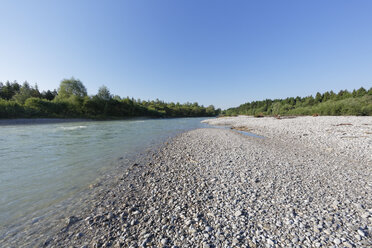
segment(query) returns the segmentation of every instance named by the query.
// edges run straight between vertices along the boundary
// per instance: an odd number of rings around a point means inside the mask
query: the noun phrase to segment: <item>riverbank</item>
[[[27,118],[5,119],[0,119],[0,126],[22,125],[26,125],[49,124],[68,123],[81,122],[105,121],[116,121],[139,120],[149,120],[154,119],[152,120],[163,119],[174,119],[185,118],[183,119],[192,118],[196,119],[199,118],[207,118],[205,117],[168,117],[148,116],[136,116],[132,117],[116,118],[110,118],[105,119],[103,118],[99,119],[95,119],[73,118]]]
[[[17,119],[0,119],[0,126],[17,125],[23,125],[46,124],[65,123],[81,122],[94,121],[91,119],[82,119],[80,118],[76,119],[72,119],[52,118],[30,118],[28,119],[24,118],[21,118]]]
[[[181,134],[165,145],[145,162],[136,163],[108,188],[101,188],[90,209],[68,218],[61,225],[60,232],[50,236],[45,242],[45,246],[105,247],[109,246],[120,247],[154,246],[203,247],[242,246],[258,247],[267,246],[289,247],[298,245],[318,247],[340,246],[347,247],[367,247],[371,245],[372,198],[371,191],[371,165],[366,151],[358,153],[355,146],[341,148],[335,143],[326,143],[329,148],[343,150],[334,153],[330,150],[319,149],[318,143],[312,144],[312,139],[298,139],[291,135],[284,136],[261,132],[265,139],[260,139],[243,135],[230,130],[208,128],[194,130]],[[304,118],[308,131],[312,128],[310,121]],[[351,157],[343,149],[351,150],[357,154]],[[371,123],[370,119],[363,119],[362,123]],[[339,119],[341,124],[347,119]]]
[[[261,135],[273,140],[279,140],[283,142],[298,142],[304,145],[319,149],[334,155],[345,155],[359,161],[372,162],[372,117],[368,116],[363,117],[351,116],[323,116],[313,117],[309,116],[278,119],[272,117],[256,118],[249,116],[240,116],[236,117],[228,117],[206,120],[202,122],[212,125],[219,126],[228,126],[234,129],[250,131],[256,134]]]

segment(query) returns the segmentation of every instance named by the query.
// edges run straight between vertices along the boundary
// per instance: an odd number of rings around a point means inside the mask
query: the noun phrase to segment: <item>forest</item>
[[[11,83],[8,81],[4,83],[0,82],[0,119],[11,118],[80,118],[103,119],[119,119],[129,117],[194,117],[215,116],[221,113],[221,109],[215,109],[213,105],[205,107],[196,103],[187,103],[183,104],[177,103],[167,103],[159,100],[151,101],[137,100],[128,97],[122,98],[116,95],[112,95],[106,86],[100,87],[96,95],[88,96],[86,87],[80,80],[73,78],[62,80],[57,90],[49,90],[40,92],[37,85],[32,86],[27,82],[20,84],[15,81]]]
[[[340,90],[337,94],[332,91],[328,92],[328,91],[322,94],[318,92],[315,96],[299,97],[290,97],[283,99],[273,99],[275,100],[268,99],[260,101],[254,101],[245,103],[237,107],[228,109],[223,111],[222,115],[230,116],[241,115],[252,115],[257,117],[283,115],[329,115],[334,116],[343,115],[372,116],[372,86],[368,91],[362,87],[351,92],[347,90]]]

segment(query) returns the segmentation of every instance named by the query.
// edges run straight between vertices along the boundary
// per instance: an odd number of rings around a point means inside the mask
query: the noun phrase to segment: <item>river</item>
[[[206,126],[200,122],[203,118],[176,118],[174,119],[137,119],[117,121],[92,121],[48,124],[16,125],[0,126],[0,240],[12,228],[16,230],[17,226],[38,215],[42,215],[44,209],[50,208],[68,198],[72,198],[101,176],[107,173],[116,166],[121,159],[133,159],[145,150],[162,143],[167,139],[181,132]]]

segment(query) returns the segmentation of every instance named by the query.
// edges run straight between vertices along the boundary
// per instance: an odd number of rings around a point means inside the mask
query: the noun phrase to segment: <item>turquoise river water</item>
[[[128,158],[133,157],[156,144],[160,144],[168,138],[180,132],[205,126],[199,122],[206,118],[179,118],[175,119],[155,119],[112,121],[94,121],[47,124],[19,125],[0,126],[0,230],[6,231],[8,226],[15,223],[20,219],[25,219],[35,213],[74,196],[98,177],[107,172],[114,166],[120,157]]]

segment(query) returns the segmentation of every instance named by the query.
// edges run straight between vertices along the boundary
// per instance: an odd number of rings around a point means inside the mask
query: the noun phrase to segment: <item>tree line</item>
[[[151,101],[137,100],[128,97],[122,98],[116,95],[112,95],[106,86],[100,87],[96,95],[88,96],[86,87],[80,80],[73,78],[61,80],[58,90],[49,90],[40,92],[37,85],[32,86],[27,82],[20,84],[16,82],[0,82],[0,118],[36,118],[40,117],[47,118],[82,118],[105,119],[118,119],[128,117],[146,116],[149,117],[194,117],[215,116],[221,113],[221,109],[215,109],[213,105],[206,107],[197,103],[187,103],[183,104],[177,103],[168,103],[159,100]]]
[[[337,115],[347,115],[368,116],[372,116],[372,86],[368,91],[362,87],[351,92],[347,90],[340,90],[337,94],[332,91],[326,92],[322,94],[318,92],[315,96],[299,97],[290,97],[283,99],[273,99],[275,100],[268,99],[260,101],[254,101],[245,103],[237,107],[228,109],[223,111],[222,114],[230,116],[239,115],[253,115],[258,117],[265,115]]]

